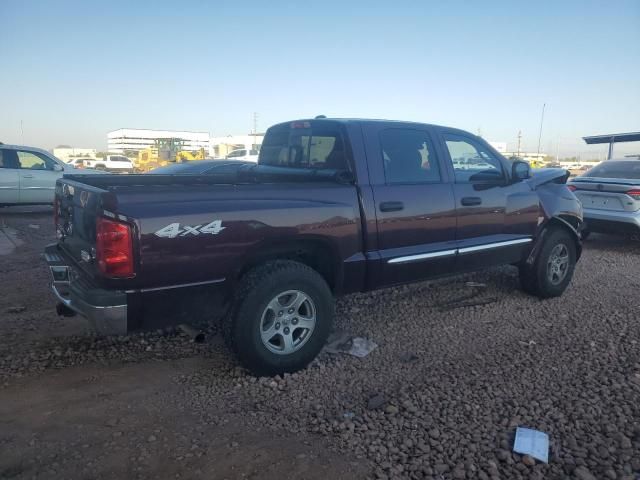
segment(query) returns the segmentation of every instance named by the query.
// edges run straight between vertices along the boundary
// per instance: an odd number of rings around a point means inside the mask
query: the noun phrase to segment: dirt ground
[[[199,370],[225,373],[232,368],[221,344],[217,346],[218,353],[208,358],[197,355],[197,345],[186,343],[186,350],[170,360],[159,358],[136,359],[135,363],[114,362],[98,357],[91,363],[57,369],[55,363],[47,364],[45,376],[32,372],[19,372],[9,380],[0,372],[0,478],[186,478],[347,479],[364,477],[369,470],[365,461],[328,451],[323,438],[306,434],[296,435],[253,427],[240,419],[245,415],[231,404],[214,414],[223,421],[213,421],[179,404],[182,386],[176,379]],[[0,257],[0,356],[11,361],[51,348],[57,353],[58,339],[92,335],[83,318],[58,318],[53,308],[55,303],[47,288],[48,274],[39,256],[44,246],[54,240],[50,208],[45,207],[15,208],[0,210],[0,222],[18,244],[14,252]],[[213,338],[207,352],[216,348],[219,338]],[[14,313],[15,307],[26,310]]]
[[[215,478],[323,478],[531,479],[558,478],[635,480],[640,473],[640,352],[639,300],[640,242],[596,235],[587,244],[572,285],[563,297],[542,302],[519,291],[516,273],[504,268],[434,284],[427,283],[348,297],[337,304],[336,328],[373,338],[380,346],[365,359],[324,354],[305,371],[283,378],[253,378],[237,365],[213,327],[202,345],[173,330],[106,338],[95,337],[82,317],[57,318],[45,267],[39,256],[44,246],[54,240],[50,208],[0,209],[0,227],[11,244],[0,255],[0,478]],[[551,437],[550,464],[535,463],[511,451],[514,428],[520,425],[545,430]],[[373,395],[383,399],[377,410],[368,401]]]

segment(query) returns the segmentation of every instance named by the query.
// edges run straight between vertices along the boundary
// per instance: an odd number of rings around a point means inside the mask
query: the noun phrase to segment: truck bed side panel
[[[302,240],[322,242],[335,253],[350,282],[361,276],[356,286],[364,283],[364,257],[358,254],[362,252],[361,222],[356,188],[352,185],[331,184],[285,184],[192,186],[187,189],[161,187],[154,193],[154,187],[146,187],[143,191],[124,191],[117,193],[119,213],[135,220],[139,234],[139,263],[136,277],[127,282],[127,289],[156,288],[197,282],[233,280],[248,258],[275,244],[282,245]]]

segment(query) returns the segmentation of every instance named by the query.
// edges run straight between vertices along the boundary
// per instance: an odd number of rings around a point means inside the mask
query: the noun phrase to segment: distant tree
[[[555,162],[555,157],[554,157],[550,155],[545,155],[545,158],[544,156],[543,161],[546,163],[550,163]]]
[[[71,146],[67,145],[59,145],[55,147],[56,149],[59,148],[72,148]]]

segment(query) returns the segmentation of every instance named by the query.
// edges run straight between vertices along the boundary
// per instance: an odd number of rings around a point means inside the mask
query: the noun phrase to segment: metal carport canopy
[[[608,159],[612,159],[613,149],[613,145],[616,143],[627,142],[640,141],[640,132],[632,132],[628,133],[619,133],[603,135],[589,136],[583,137],[583,140],[588,144],[609,144]]]

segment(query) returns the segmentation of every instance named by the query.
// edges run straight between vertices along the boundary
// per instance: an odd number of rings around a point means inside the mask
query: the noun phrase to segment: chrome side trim
[[[426,259],[435,258],[447,256],[451,256],[456,254],[456,249],[446,250],[421,254],[412,255],[394,258],[387,261],[387,263],[392,264],[406,263]]]
[[[126,290],[125,293],[141,293],[158,291],[165,290],[188,287],[199,286],[211,284],[215,284],[224,282],[227,278],[218,279],[207,281],[198,282],[182,284],[161,287],[147,288],[139,289],[135,290]]]
[[[521,239],[511,240],[509,241],[497,242],[484,245],[479,245],[470,247],[466,247],[458,249],[458,253],[461,254],[479,251],[508,246],[532,242],[532,238],[523,238]]]
[[[44,187],[35,186],[31,187],[22,187],[21,190],[55,190],[55,187]]]
[[[480,251],[532,242],[532,238],[522,238],[520,239],[491,243],[487,244],[448,250],[405,256],[393,258],[386,262],[390,264],[399,264],[412,262],[427,259],[443,257]]]

